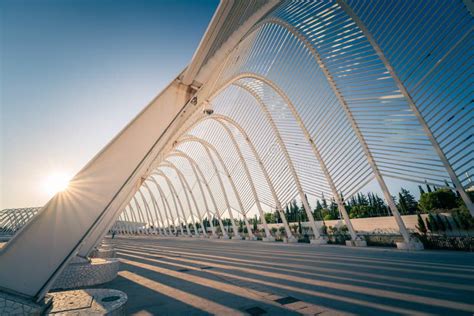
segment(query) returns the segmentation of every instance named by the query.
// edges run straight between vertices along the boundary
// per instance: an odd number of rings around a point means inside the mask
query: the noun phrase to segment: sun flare
[[[47,176],[44,180],[42,184],[43,189],[48,195],[52,196],[59,192],[65,191],[68,187],[70,179],[70,176],[65,173],[61,172],[54,172]]]

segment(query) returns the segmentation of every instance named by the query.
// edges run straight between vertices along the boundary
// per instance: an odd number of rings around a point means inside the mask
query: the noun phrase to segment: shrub
[[[472,228],[474,228],[474,219],[466,208],[461,207],[453,212],[453,219],[458,227],[464,230],[468,230]]]
[[[446,228],[445,223],[441,217],[441,215],[440,214],[436,214],[436,220],[439,231],[443,231],[442,232],[446,231]]]
[[[430,192],[422,193],[420,197],[419,205],[421,209],[428,212],[435,210],[450,210],[456,208],[457,206],[456,196],[454,192],[449,189],[437,189],[436,191]]]
[[[428,227],[431,232],[437,232],[439,230],[437,221],[436,220],[432,213],[429,213],[427,220]]]
[[[322,234],[327,235],[328,233],[328,229],[326,225],[324,225],[326,224],[322,225],[321,230]]]
[[[424,235],[419,237],[423,244],[426,249],[440,249],[451,250],[466,251],[470,251],[470,252],[474,251],[474,237],[468,236],[459,236],[455,237],[449,236],[434,236]]]
[[[451,224],[448,218],[449,217],[444,216],[443,217],[445,221],[445,225],[447,230],[452,231],[453,229]]]
[[[427,232],[427,228],[423,219],[419,213],[417,216],[418,225],[415,227],[424,235],[426,235]]]

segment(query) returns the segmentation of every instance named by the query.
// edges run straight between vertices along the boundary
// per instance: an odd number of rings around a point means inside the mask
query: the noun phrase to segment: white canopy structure
[[[466,191],[473,186],[470,177],[474,171],[474,123],[473,30],[472,1],[395,1],[386,6],[385,1],[349,0],[321,1],[228,0],[221,2],[190,64],[136,117],[72,179],[68,190],[57,194],[0,251],[0,290],[38,300],[42,299],[71,258],[77,255],[86,257],[118,220],[113,229],[131,232],[168,235],[174,234],[207,235],[203,220],[215,218],[209,230],[215,235],[218,228],[226,236],[222,218],[241,218],[252,235],[248,213],[253,209],[262,217],[267,237],[269,233],[262,211],[268,206],[280,212],[288,237],[292,235],[283,212],[283,207],[295,198],[302,202],[315,240],[322,237],[305,195],[328,197],[336,202],[353,240],[358,238],[343,202],[373,180],[378,185],[406,243],[412,243],[385,179],[390,178],[417,183],[427,183],[442,187],[447,183],[456,190],[474,216],[474,206]],[[27,264],[21,262],[35,262],[34,270]],[[126,225],[135,222],[145,225]]]

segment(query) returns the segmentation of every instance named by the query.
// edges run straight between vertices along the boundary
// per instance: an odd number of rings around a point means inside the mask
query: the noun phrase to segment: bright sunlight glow
[[[48,195],[52,196],[59,192],[66,190],[69,184],[70,178],[68,175],[62,172],[56,172],[47,176],[44,180],[42,184],[44,190]]]

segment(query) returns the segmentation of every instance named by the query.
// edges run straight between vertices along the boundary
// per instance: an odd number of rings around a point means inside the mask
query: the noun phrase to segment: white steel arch
[[[389,181],[394,179],[451,188],[452,183],[473,216],[474,209],[470,194],[474,169],[472,86],[474,19],[466,1],[447,1],[442,7],[436,2],[399,1],[385,7],[384,2],[368,0],[337,0],[333,2],[270,1],[249,3],[244,10],[228,4],[221,5],[189,66],[74,177],[67,191],[57,194],[32,219],[29,213],[10,213],[0,216],[0,224],[17,233],[0,251],[0,290],[38,302],[42,300],[55,280],[75,255],[86,256],[118,219],[124,222],[116,228],[129,234],[178,233],[184,234],[183,224],[191,234],[189,220],[175,186],[180,181],[196,234],[194,214],[198,216],[204,231],[203,214],[197,202],[201,195],[208,220],[214,214],[225,237],[226,233],[221,217],[227,208],[236,238],[240,238],[232,212],[232,208],[242,215],[251,238],[252,232],[246,213],[250,201],[255,201],[261,218],[263,213],[259,200],[271,201],[281,215],[289,238],[291,233],[281,207],[297,196],[302,203],[312,231],[323,242],[305,194],[330,194],[338,205],[353,240],[357,239],[341,195],[352,196],[376,179],[408,249],[416,248],[417,244],[407,230],[393,199]],[[238,157],[225,157],[224,146],[212,145],[215,139],[229,139]],[[224,129],[226,135],[211,135],[205,130],[208,118]],[[17,262],[31,262],[33,253],[42,252],[44,258],[35,258],[35,271]],[[263,137],[271,137],[280,150],[271,157],[271,146],[265,146]],[[169,160],[174,156],[186,159],[191,169]],[[186,177],[186,172],[194,176],[197,182],[193,187]],[[250,169],[256,160],[259,174],[254,176]],[[150,189],[146,182],[155,182],[157,195]],[[204,167],[213,171],[214,179],[203,172]],[[50,245],[58,238],[62,240],[54,250]],[[169,178],[169,167],[179,176]],[[250,126],[263,117],[262,126]],[[204,136],[200,137],[185,134],[202,132]],[[163,188],[171,193],[173,206]],[[143,194],[142,185],[149,194],[149,199]],[[413,18],[406,22],[406,11]],[[201,161],[196,153],[205,153]],[[159,187],[164,180],[167,187]]]

